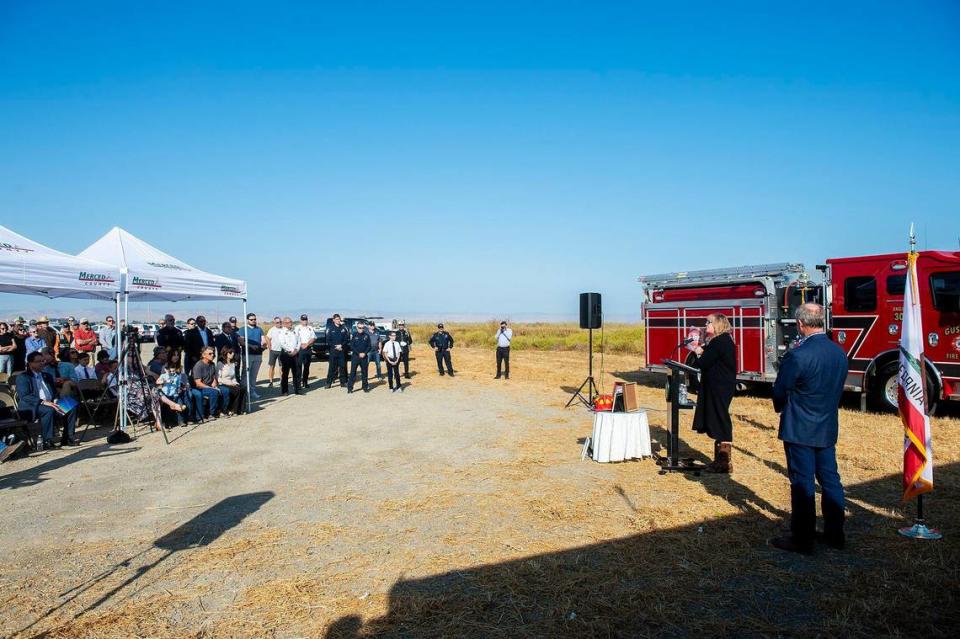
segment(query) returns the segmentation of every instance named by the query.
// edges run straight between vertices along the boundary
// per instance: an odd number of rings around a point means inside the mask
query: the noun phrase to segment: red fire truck
[[[681,347],[693,328],[702,329],[708,314],[719,312],[729,316],[737,351],[738,376],[742,384],[774,382],[779,360],[799,335],[793,315],[798,305],[812,301],[825,306],[828,335],[848,354],[849,366],[846,389],[860,394],[862,408],[896,411],[898,352],[906,271],[905,253],[895,254],[828,259],[812,277],[802,264],[787,263],[640,276],[644,291],[643,317],[646,329],[646,370],[665,372],[664,358],[692,361],[695,356]],[[939,400],[960,400],[960,252],[921,251],[917,263],[929,397]]]

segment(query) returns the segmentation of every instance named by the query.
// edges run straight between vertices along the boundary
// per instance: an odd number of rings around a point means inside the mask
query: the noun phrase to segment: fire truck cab
[[[665,358],[682,359],[695,366],[695,356],[681,346],[693,328],[703,329],[707,315],[721,312],[729,318],[737,351],[738,378],[745,383],[773,383],[781,357],[795,344],[798,334],[793,315],[798,305],[809,301],[825,305],[827,334],[848,354],[849,366],[846,389],[860,394],[862,407],[869,403],[877,410],[897,410],[898,349],[906,268],[905,253],[830,259],[817,267],[813,278],[802,264],[786,263],[642,276],[647,370],[665,372],[662,362]],[[960,252],[922,251],[917,261],[918,291],[921,301],[928,396],[937,400],[960,400]]]

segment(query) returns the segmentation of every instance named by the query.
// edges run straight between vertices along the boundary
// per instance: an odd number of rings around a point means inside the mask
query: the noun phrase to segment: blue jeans
[[[12,355],[8,354],[0,354],[0,373],[7,373],[8,375],[12,374],[13,359]]]
[[[368,359],[370,363],[375,363],[376,365],[377,376],[378,378],[382,377],[381,366],[381,354],[379,350],[372,350],[368,355]]]
[[[199,418],[204,418],[209,417],[214,414],[218,414],[226,407],[229,396],[229,390],[224,397],[220,387],[213,388],[209,387],[203,388],[193,389],[193,393],[198,393],[194,397],[196,404],[196,413]],[[205,402],[207,406],[206,411],[204,409]]]
[[[824,522],[824,537],[833,540],[843,540],[844,531],[844,493],[837,467],[835,446],[819,448],[784,442],[789,479],[791,484],[791,503],[792,507],[791,532],[795,541],[802,545],[813,545],[815,537],[816,512],[815,495],[815,480],[820,484],[822,493],[821,506]]]

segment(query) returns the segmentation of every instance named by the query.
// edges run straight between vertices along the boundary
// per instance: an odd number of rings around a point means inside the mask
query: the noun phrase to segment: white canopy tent
[[[72,298],[116,301],[120,292],[121,275],[119,268],[93,258],[76,257],[55,250],[35,242],[0,225],[0,292],[43,296],[49,298]]]
[[[115,265],[120,273],[121,285],[120,290],[124,300],[123,316],[126,320],[129,301],[209,301],[232,300],[242,301],[244,318],[247,311],[247,287],[244,281],[224,277],[199,270],[172,256],[165,253],[118,227],[114,227],[102,237],[79,254],[79,258],[91,259]],[[248,410],[251,406],[249,364],[249,350],[245,344],[244,363],[247,390]],[[122,414],[125,423],[125,409]]]
[[[35,295],[52,298],[96,299],[115,302],[118,317],[120,306],[121,274],[117,267],[96,260],[72,256],[46,247],[12,231],[0,225],[0,292],[16,294]],[[116,347],[120,350],[120,336],[118,331]]]

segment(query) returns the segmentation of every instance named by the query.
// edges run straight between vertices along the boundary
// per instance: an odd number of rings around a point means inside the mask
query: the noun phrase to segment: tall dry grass
[[[516,350],[551,351],[588,351],[588,330],[580,329],[577,323],[515,323],[509,325],[513,330],[512,348]],[[608,353],[631,354],[642,354],[644,342],[644,329],[642,325],[621,323],[608,323],[603,329],[594,331],[594,349],[599,351],[602,341],[603,349]],[[445,322],[445,328],[453,337],[457,347],[495,348],[495,335],[499,328],[499,321],[491,320],[486,322],[465,323],[455,322]],[[410,324],[411,330],[415,343],[425,344],[436,330],[435,324]]]

